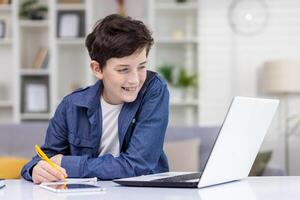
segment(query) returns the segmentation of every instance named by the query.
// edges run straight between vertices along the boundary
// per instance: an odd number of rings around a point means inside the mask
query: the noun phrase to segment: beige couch
[[[192,171],[203,170],[204,167],[215,140],[218,133],[219,127],[168,127],[166,135],[164,148],[168,156],[171,170]],[[35,155],[34,148],[34,144],[43,144],[47,127],[47,123],[38,123],[7,124],[0,124],[0,156],[14,156],[30,158]],[[283,170],[275,169],[268,167],[264,175],[282,175],[284,174]]]

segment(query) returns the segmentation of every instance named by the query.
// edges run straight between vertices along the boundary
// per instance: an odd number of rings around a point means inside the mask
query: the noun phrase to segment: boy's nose
[[[130,75],[129,79],[128,80],[129,83],[133,85],[136,84],[140,83],[139,82],[139,78],[138,73],[134,72],[133,71]]]

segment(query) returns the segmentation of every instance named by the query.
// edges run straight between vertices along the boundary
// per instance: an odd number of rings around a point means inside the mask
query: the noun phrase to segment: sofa
[[[204,167],[220,128],[219,126],[213,126],[211,127],[168,127],[165,140],[165,148],[170,155],[169,157],[170,163],[176,163],[173,165],[182,165],[182,163],[190,164],[190,170],[202,170]],[[35,155],[34,146],[36,144],[42,145],[44,141],[46,131],[48,124],[45,122],[27,122],[29,123],[13,124],[0,124],[0,156],[15,156],[19,157],[30,158]],[[276,169],[268,165],[264,171],[263,175],[285,175],[284,171],[280,169]],[[174,166],[169,166],[173,169],[180,169],[180,167]],[[185,160],[184,161],[179,157],[180,153]],[[189,155],[188,159],[185,158]]]
[[[168,127],[166,135],[165,143],[165,147],[170,143],[178,143],[177,147],[180,146],[180,150],[176,148],[176,144],[171,148],[167,150],[173,154],[178,155],[184,151],[190,151],[188,152],[184,152],[181,157],[186,158],[185,154],[186,155],[190,155],[191,149],[194,149],[191,151],[198,151],[197,157],[190,157],[182,161],[176,160],[174,162],[179,168],[174,167],[177,171],[181,171],[188,168],[188,171],[196,171],[193,169],[197,169],[199,171],[203,171],[204,167],[212,149],[221,127],[220,126],[198,127],[200,126],[188,127],[176,127]],[[262,160],[267,163],[263,163],[262,165],[258,158],[258,163],[256,159],[252,169],[250,175],[271,176],[281,176],[286,175],[286,170],[275,167],[267,165],[268,161]],[[260,152],[257,158],[264,157],[265,152]],[[186,163],[184,168],[180,168],[182,164],[176,164],[182,162]],[[200,140],[200,145],[196,142],[191,142],[195,140]],[[195,163],[198,166],[190,166]],[[172,163],[172,159],[168,161]],[[186,144],[182,142],[187,141]],[[259,170],[263,170],[260,173]]]

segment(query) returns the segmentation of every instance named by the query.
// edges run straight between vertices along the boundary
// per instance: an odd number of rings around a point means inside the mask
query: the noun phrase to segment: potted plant
[[[177,100],[181,100],[183,95],[182,96],[182,91],[180,88],[176,87],[176,78],[177,78],[176,74],[177,68],[175,65],[169,64],[165,64],[161,66],[158,69],[159,74],[167,81],[170,94],[171,99],[176,101]]]
[[[176,80],[175,86],[179,88],[181,91],[182,98],[189,98],[190,96],[194,96],[194,90],[197,86],[197,74],[195,73],[188,73],[186,69],[184,67],[180,67],[178,73],[177,78],[177,82]]]
[[[174,67],[170,64],[165,64],[161,66],[158,69],[159,74],[166,80],[169,85],[173,85],[174,84],[173,71]]]
[[[179,88],[196,87],[197,85],[197,74],[188,74],[187,70],[185,68],[181,67],[179,70],[177,84],[176,82],[176,86],[181,87]]]
[[[45,16],[48,10],[49,9],[45,6],[38,3],[38,0],[27,0],[23,2],[22,2],[20,10],[20,14],[19,12],[21,18],[35,20],[41,20],[45,19]]]
[[[186,69],[183,67],[177,68],[179,67],[174,66],[171,64],[165,64],[158,68],[159,75],[160,74],[167,81],[170,92],[170,95],[173,100],[181,100],[185,98],[189,98],[189,96],[193,96],[192,92],[193,93],[194,93],[193,89],[197,87],[197,74],[193,73],[193,74],[188,73]]]

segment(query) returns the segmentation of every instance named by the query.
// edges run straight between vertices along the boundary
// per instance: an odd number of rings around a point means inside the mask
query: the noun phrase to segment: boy
[[[99,80],[92,86],[72,93],[64,98],[56,110],[54,117],[50,120],[45,141],[42,149],[53,162],[58,165],[61,173],[57,172],[46,162],[35,156],[22,170],[21,174],[27,180],[31,180],[35,183],[63,180],[64,176],[73,177],[97,177],[101,179],[114,179],[168,171],[168,162],[163,150],[163,145],[165,133],[168,122],[169,95],[166,84],[156,73],[146,70],[147,56],[153,43],[153,39],[149,31],[142,22],[114,14],[106,17],[101,21],[97,23],[93,31],[86,37],[86,44],[91,60],[90,67],[94,74]]]

